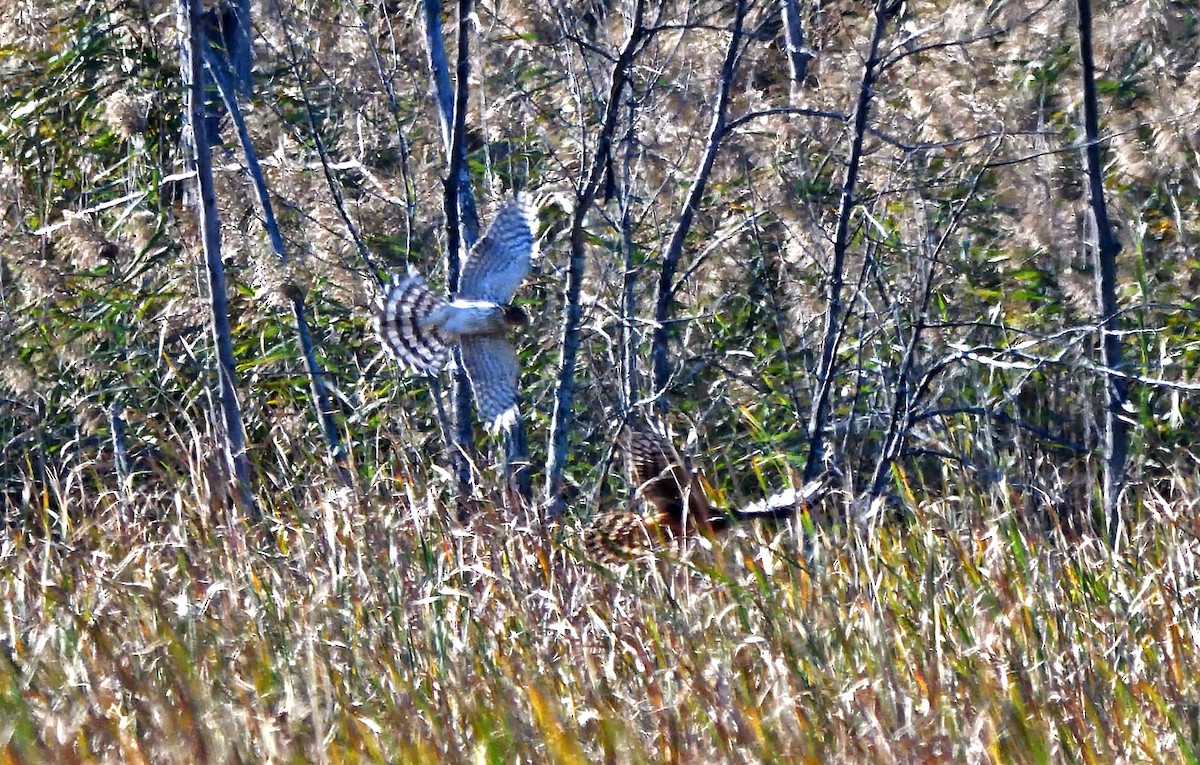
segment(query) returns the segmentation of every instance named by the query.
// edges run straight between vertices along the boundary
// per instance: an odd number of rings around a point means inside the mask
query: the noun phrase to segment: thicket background
[[[570,529],[630,490],[609,461],[618,426],[634,402],[656,399],[721,500],[738,504],[795,482],[805,463],[833,235],[875,12],[862,2],[800,3],[808,70],[793,82],[778,2],[748,2],[726,106],[729,122],[674,276],[668,387],[654,391],[650,338],[662,259],[705,150],[736,10],[729,2],[648,3],[595,204],[587,213],[580,350],[566,473],[569,511],[560,534],[502,500],[501,445],[479,432],[477,513],[463,524],[451,520],[453,484],[428,380],[406,376],[384,357],[368,326],[376,279],[353,236],[386,271],[415,265],[437,285],[443,277],[445,151],[431,95],[424,4],[279,3],[252,3],[253,90],[242,104],[292,261],[284,268],[271,249],[229,120],[221,122],[214,156],[238,384],[263,535],[231,511],[218,417],[206,278],[191,197],[175,5],[153,2],[0,2],[0,500],[4,507],[1,731],[15,760],[219,760],[750,761],[774,758],[1074,760],[1194,759],[1196,740],[1196,435],[1200,57],[1200,9],[1194,1],[1097,4],[1095,29],[1107,200],[1121,242],[1119,300],[1131,386],[1127,540],[1114,556],[1103,544],[1098,482],[1104,404],[1081,133],[1078,33],[1074,2],[910,2],[884,28],[850,230],[844,328],[834,380],[828,458],[841,487],[819,518],[823,543],[806,555],[800,533],[758,534],[615,576],[576,555]],[[483,224],[513,187],[542,197],[540,262],[516,298],[534,320],[519,337],[531,473],[540,494],[559,360],[571,214],[587,174],[635,3],[478,3],[474,9],[467,161]],[[316,422],[288,302],[301,289],[353,479],[343,483]],[[875,494],[885,497],[888,519],[869,535],[849,522]],[[910,413],[898,443],[888,441],[896,410]],[[442,14],[452,61],[456,18]]]

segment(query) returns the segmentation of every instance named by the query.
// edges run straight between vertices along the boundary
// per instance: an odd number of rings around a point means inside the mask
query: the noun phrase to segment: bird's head
[[[527,326],[530,322],[529,316],[523,309],[515,305],[507,304],[502,306],[504,322],[511,326]]]

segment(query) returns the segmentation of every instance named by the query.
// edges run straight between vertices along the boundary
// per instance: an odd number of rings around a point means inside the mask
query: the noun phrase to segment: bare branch
[[[191,128],[192,162],[196,172],[198,185],[197,208],[210,295],[210,319],[217,356],[218,383],[227,458],[234,479],[235,493],[250,523],[259,524],[261,515],[252,493],[250,467],[246,446],[246,436],[236,392],[235,367],[223,260],[221,254],[221,235],[213,177],[210,139],[205,118],[205,81],[202,54],[205,44],[201,22],[200,0],[181,0],[179,11],[181,32],[185,33],[182,49],[187,100],[186,118]]]
[[[345,467],[345,453],[341,444],[323,372],[316,358],[315,348],[308,322],[304,295],[298,287],[289,283],[286,296],[292,307],[302,354],[308,374],[317,418],[342,482],[348,485],[351,477]],[[252,143],[233,87],[223,69],[214,60],[210,50],[205,48],[205,59],[236,130],[248,171],[254,187],[272,248],[282,267],[286,267],[289,259],[275,216],[267,184]]]

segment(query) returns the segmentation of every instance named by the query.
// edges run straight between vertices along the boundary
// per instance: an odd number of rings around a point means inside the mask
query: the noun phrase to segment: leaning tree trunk
[[[1092,14],[1090,0],[1078,0],[1078,19],[1082,73],[1084,130],[1086,139],[1084,152],[1094,230],[1093,254],[1095,261],[1096,292],[1100,321],[1102,365],[1106,371],[1105,452],[1102,495],[1110,542],[1115,545],[1119,539],[1122,523],[1119,507],[1119,497],[1124,483],[1130,430],[1123,414],[1129,398],[1128,381],[1122,374],[1123,359],[1120,335],[1121,325],[1116,303],[1117,257],[1121,247],[1113,232],[1106,208],[1099,140],[1099,122],[1092,43]]]
[[[717,96],[706,146],[671,238],[663,256],[656,299],[652,345],[654,396],[660,410],[665,410],[665,393],[671,374],[669,359],[670,316],[675,292],[674,280],[685,241],[702,200],[706,185],[726,130],[728,104],[742,35],[742,28],[747,6],[746,0],[738,0],[735,10],[733,31],[722,66]]]
[[[303,291],[289,282],[285,287],[285,296],[292,308],[303,358],[308,375],[317,419],[342,482],[349,485],[350,477],[345,462],[345,454],[333,416],[333,409],[323,372],[316,357],[315,347],[308,322]],[[242,115],[235,90],[221,66],[213,61],[215,54],[211,49],[206,49],[206,60],[234,126],[263,216],[265,228],[281,269],[287,269],[289,258],[275,217],[268,187]]]
[[[204,38],[199,0],[181,0],[180,13],[183,36],[182,52],[187,104],[186,119],[191,129],[192,156],[198,187],[197,209],[202,237],[202,247],[209,280],[211,325],[217,354],[217,372],[226,454],[240,504],[252,524],[262,519],[253,498],[244,427],[236,394],[233,353],[224,270],[221,254],[221,238],[212,171],[211,147],[205,117]]]

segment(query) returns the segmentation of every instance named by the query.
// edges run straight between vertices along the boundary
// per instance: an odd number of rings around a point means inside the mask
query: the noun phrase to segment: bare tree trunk
[[[1093,244],[1097,300],[1101,323],[1101,354],[1103,366],[1106,370],[1105,458],[1102,493],[1110,543],[1115,546],[1119,540],[1123,524],[1118,500],[1124,483],[1129,441],[1129,427],[1122,414],[1129,399],[1128,380],[1116,373],[1122,370],[1121,324],[1117,308],[1116,293],[1117,271],[1116,258],[1122,248],[1113,231],[1106,208],[1099,140],[1099,122],[1092,40],[1092,13],[1090,0],[1078,0],[1078,19],[1082,76],[1086,166],[1095,239]]]
[[[286,296],[291,304],[310,386],[317,418],[342,482],[349,485],[350,477],[345,465],[345,455],[334,418],[324,374],[316,358],[315,348],[308,323],[303,293],[296,286],[288,283]],[[237,133],[239,141],[264,219],[264,225],[281,268],[287,268],[289,258],[274,214],[269,191],[246,127],[234,89],[222,68],[214,63],[211,49],[206,49],[206,60]]]
[[[236,394],[234,374],[234,358],[228,314],[228,305],[221,249],[220,225],[217,210],[212,172],[211,150],[205,117],[205,88],[203,59],[204,41],[199,0],[180,0],[181,30],[185,32],[182,51],[187,90],[187,120],[191,127],[193,160],[199,189],[197,206],[210,291],[210,317],[217,354],[218,382],[227,457],[235,484],[236,494],[249,522],[256,524],[262,519],[253,497],[244,427]]]
[[[585,245],[584,224],[587,214],[594,202],[608,164],[612,141],[617,125],[622,93],[629,79],[631,66],[635,55],[648,33],[644,26],[645,0],[636,0],[628,37],[613,66],[605,112],[585,179],[577,187],[570,234],[570,252],[560,346],[560,360],[555,392],[555,400],[548,446],[545,492],[546,509],[551,517],[560,517],[565,508],[561,497],[572,418],[572,408],[575,386],[575,368],[580,341],[580,325],[582,313],[580,299],[585,263]]]
[[[838,218],[827,285],[825,325],[817,375],[817,391],[812,402],[809,425],[809,449],[803,479],[806,483],[815,479],[822,469],[824,446],[831,390],[835,373],[836,353],[840,340],[843,317],[842,293],[845,277],[845,260],[850,238],[850,218],[857,203],[855,193],[869,114],[869,109],[880,59],[879,50],[889,19],[899,6],[897,0],[877,0],[875,8],[875,23],[862,75],[854,117],[854,130],[840,197]]]
[[[473,247],[479,236],[478,214],[470,183],[465,154],[465,129],[470,76],[469,35],[473,7],[470,0],[459,0],[457,25],[458,43],[454,89],[452,91],[440,22],[440,0],[425,0],[426,39],[431,73],[449,167],[444,182],[444,204],[447,221],[447,244],[446,261],[448,290],[452,295],[458,291],[462,259],[460,254]],[[459,350],[454,350],[455,365],[452,387],[452,407],[454,414],[453,460],[460,498],[470,494],[472,480],[468,456],[473,442],[472,412],[469,381],[461,362]],[[505,429],[505,449],[504,472],[514,492],[524,502],[531,502],[532,492],[528,468],[527,445],[523,418],[519,417]],[[460,501],[460,512],[465,511],[466,505]]]
[[[685,241],[700,203],[721,142],[725,134],[729,97],[742,35],[742,28],[746,10],[746,0],[738,0],[735,10],[733,32],[722,66],[718,93],[705,151],[694,177],[678,221],[663,257],[656,300],[652,344],[654,395],[660,409],[665,408],[664,394],[671,375],[669,360],[669,322],[675,289],[674,278]]]
[[[807,67],[812,55],[805,44],[803,24],[798,0],[780,0],[781,12],[785,37],[786,54],[788,59],[790,74],[790,95],[795,99],[807,75]]]

